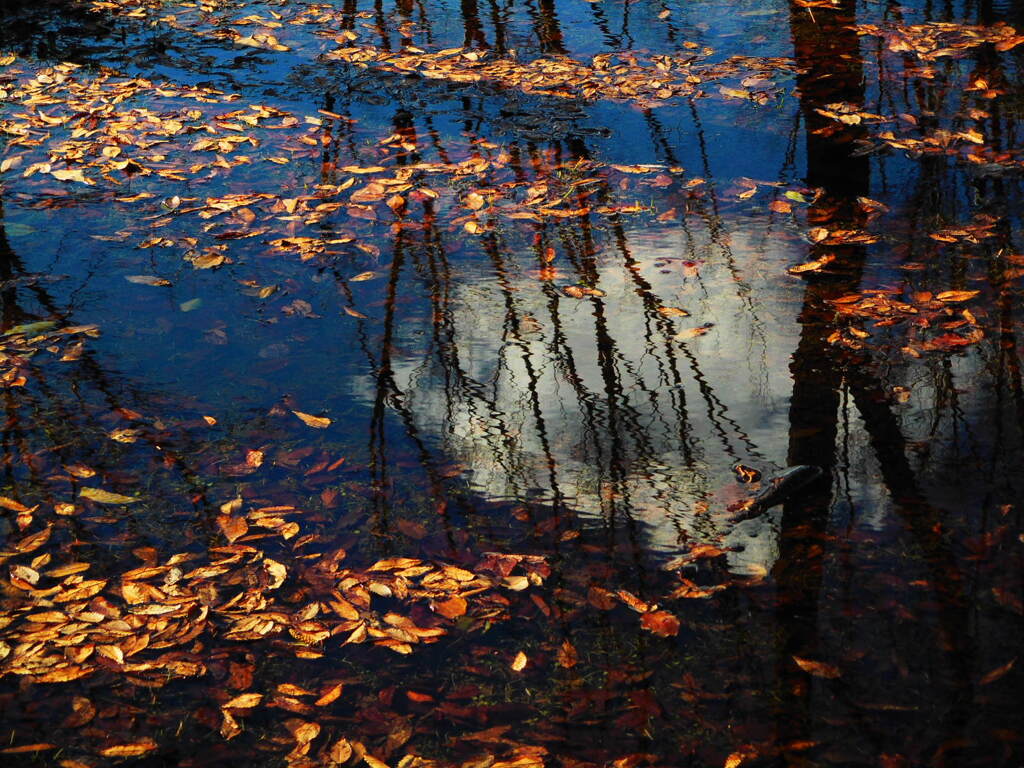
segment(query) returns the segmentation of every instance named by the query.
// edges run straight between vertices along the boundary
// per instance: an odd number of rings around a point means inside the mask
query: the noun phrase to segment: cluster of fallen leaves
[[[934,61],[941,58],[959,56],[972,49],[987,44],[993,45],[997,51],[1009,51],[1024,41],[1024,35],[1020,35],[1014,28],[1004,23],[987,26],[973,25],[950,22],[930,22],[916,25],[894,24],[883,25],[869,24],[860,24],[855,27],[860,36],[869,36],[881,38],[890,52],[911,54],[923,61]]]
[[[738,87],[723,84],[717,94],[763,104],[781,95],[783,90],[773,79],[794,72],[790,59],[736,56],[721,62],[710,61],[714,51],[705,45],[688,41],[680,45],[687,53],[676,55],[601,54],[584,63],[568,56],[546,56],[527,61],[479,50],[456,48],[429,51],[407,42],[401,51],[359,42],[361,34],[351,26],[352,19],[373,19],[372,13],[347,11],[320,3],[294,3],[278,12],[263,8],[241,17],[245,4],[202,3],[200,9],[193,3],[168,4],[147,0],[94,0],[90,5],[99,12],[117,11],[129,18],[146,19],[204,37],[268,51],[290,51],[294,46],[315,49],[308,40],[292,40],[297,30],[309,28],[315,38],[329,38],[341,46],[326,54],[326,58],[400,75],[416,75],[425,79],[455,83],[484,83],[549,97],[591,100],[602,99],[629,101],[652,107],[676,98],[706,96],[705,85],[732,77],[742,80]],[[377,25],[367,24],[373,34],[381,32]],[[288,32],[289,45],[277,37]]]
[[[921,357],[924,353],[956,351],[980,342],[985,336],[977,317],[965,304],[980,295],[980,290],[949,290],[934,294],[929,291],[905,292],[897,289],[869,289],[860,293],[843,296],[830,301],[837,314],[846,324],[832,333],[828,342],[852,349],[863,349],[871,340],[873,334],[862,326],[869,321],[875,330],[899,325],[905,328],[903,352],[912,357]]]
[[[50,358],[62,362],[74,362],[80,359],[84,351],[85,340],[99,336],[99,329],[96,325],[62,326],[57,320],[44,320],[13,326],[0,334],[0,381],[5,388],[20,388],[26,386],[40,367],[41,358]]]
[[[370,45],[352,45],[355,34],[337,39],[342,46],[327,54],[327,58],[399,74],[414,74],[427,79],[464,83],[488,83],[504,88],[514,88],[526,93],[569,99],[634,101],[644,106],[654,106],[677,97],[697,97],[707,95],[704,86],[727,77],[741,77],[740,88],[722,85],[718,92],[727,98],[746,99],[762,104],[778,96],[782,89],[772,78],[793,69],[787,60],[734,57],[719,64],[701,63],[714,52],[696,43],[684,44],[695,52],[687,56],[653,55],[643,59],[632,53],[597,55],[588,63],[565,57],[546,57],[524,62],[475,50],[454,48],[431,52],[415,48],[394,52]]]

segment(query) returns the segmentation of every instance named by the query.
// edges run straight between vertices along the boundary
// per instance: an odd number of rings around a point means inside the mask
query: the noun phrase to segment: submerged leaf
[[[103,504],[129,504],[139,501],[139,497],[128,496],[112,492],[97,488],[87,487],[83,487],[80,491],[80,495],[95,502]]]

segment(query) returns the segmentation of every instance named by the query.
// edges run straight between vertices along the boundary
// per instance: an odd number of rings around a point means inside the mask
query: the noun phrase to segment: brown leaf
[[[686,317],[690,316],[690,313],[683,309],[674,307],[662,306],[657,311],[661,314],[668,317]]]
[[[326,428],[332,423],[331,419],[324,417],[320,417],[294,410],[292,412],[308,426],[315,428],[322,429]]]
[[[72,699],[72,714],[67,717],[62,725],[65,727],[79,727],[86,724],[92,720],[96,713],[96,708],[90,700],[81,696],[74,696]]]
[[[344,684],[340,682],[335,684],[328,689],[314,702],[315,706],[322,707],[329,705],[339,698],[343,690]]]
[[[793,659],[800,668],[811,675],[828,679],[834,679],[841,676],[841,671],[834,665],[824,662],[801,658],[793,655]]]
[[[131,504],[140,500],[136,497],[128,496],[107,491],[103,489],[88,487],[83,487],[80,491],[80,495],[97,503],[118,505],[121,504]]]
[[[0,749],[0,754],[20,754],[57,749],[56,745],[48,743],[36,743]]]
[[[641,622],[643,628],[657,635],[664,637],[669,637],[677,635],[680,627],[680,623],[677,617],[668,611],[661,610],[642,614]]]
[[[132,743],[112,746],[101,750],[100,754],[105,757],[136,757],[157,749],[158,744],[149,738]]]
[[[285,722],[285,726],[291,733],[293,737],[299,745],[304,745],[309,743],[315,739],[319,734],[321,729],[319,724],[311,722],[306,722],[296,719],[292,719]]]
[[[244,518],[228,515],[219,515],[217,521],[220,528],[229,542],[233,543],[248,532],[248,524]]]
[[[562,643],[556,655],[557,664],[564,668],[573,668],[578,662],[578,654],[574,646],[566,639]]]
[[[1013,667],[1016,661],[1016,657],[1007,663],[997,668],[992,670],[983,676],[979,682],[979,685],[986,685],[999,679],[1006,675]]]
[[[434,603],[434,611],[447,618],[452,619],[456,618],[465,614],[467,609],[467,601],[463,598],[456,595],[442,601],[438,601]]]
[[[259,705],[263,698],[263,694],[257,693],[245,693],[236,696],[221,706],[222,709],[246,709],[255,707]]]
[[[831,254],[826,254],[818,259],[792,267],[787,270],[790,274],[797,274],[819,270],[828,264],[835,260],[835,256]]]
[[[353,749],[349,741],[345,738],[341,738],[332,746],[328,754],[329,759],[338,764],[342,764],[348,761],[351,757],[353,753]]]
[[[937,294],[935,298],[942,302],[951,303],[957,303],[966,301],[979,295],[980,291],[976,290],[971,291],[959,290],[951,290]]]

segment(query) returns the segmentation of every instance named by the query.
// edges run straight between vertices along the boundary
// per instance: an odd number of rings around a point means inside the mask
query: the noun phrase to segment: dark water
[[[0,176],[0,296],[3,308],[3,569],[29,565],[44,581],[5,583],[0,692],[5,746],[50,745],[8,755],[13,764],[107,765],[121,758],[103,749],[153,739],[138,761],[148,765],[333,765],[329,744],[344,736],[391,765],[776,765],[1022,765],[1022,671],[1024,388],[1021,377],[1021,52],[1005,25],[1022,24],[1015,4],[707,2],[404,2],[4,3],[0,40],[0,94],[0,160],[16,159]],[[45,569],[86,561],[112,601],[130,568],[218,559],[220,505],[238,495],[249,508],[293,508],[302,534],[276,556],[294,573],[342,547],[354,569],[393,556],[472,567],[489,550],[536,555],[551,569],[489,619],[448,621],[447,636],[408,655],[331,638],[303,657],[290,637],[236,638],[220,629],[165,646],[190,668],[158,680],[114,657],[75,681],[51,683],[15,661],[61,641],[20,636],[28,613],[53,609]],[[544,94],[578,87],[578,77],[543,80],[529,62],[609,55],[639,82],[671,56],[674,92]],[[452,81],[401,62],[352,62],[351,47],[383,56],[467,47],[540,79]],[[734,523],[735,508],[763,487],[737,482],[737,463],[770,477],[793,465],[819,466],[822,476],[755,519]],[[618,589],[679,618],[678,634],[646,632]],[[227,739],[218,706],[245,689],[268,696]],[[280,693],[281,683],[313,690],[344,681],[335,704]],[[311,600],[321,583],[287,585],[280,610]],[[129,506],[88,501],[82,486],[138,498]],[[294,737],[294,718],[322,727],[310,748]],[[21,554],[17,542],[52,524],[44,548]],[[266,50],[231,38],[271,33],[284,50]],[[68,719],[79,699],[95,702],[88,723]],[[237,686],[232,664],[253,668],[256,680]],[[509,668],[520,649],[531,661],[523,672]],[[51,174],[78,168],[92,184]],[[211,609],[245,582],[226,582]],[[308,427],[293,411],[331,421]],[[579,662],[560,663],[567,642]]]

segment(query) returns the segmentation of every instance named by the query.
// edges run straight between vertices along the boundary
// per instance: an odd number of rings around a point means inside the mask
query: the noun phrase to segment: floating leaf
[[[835,260],[835,256],[831,254],[826,254],[818,259],[792,267],[787,270],[791,274],[798,274],[807,272],[818,271],[828,264]]]
[[[100,751],[101,756],[108,757],[136,757],[157,749],[157,744],[151,739],[144,739],[136,742],[108,747]]]
[[[322,429],[327,428],[333,421],[329,418],[316,416],[295,410],[292,410],[293,413],[308,426],[315,428]]]
[[[435,612],[447,618],[453,619],[465,614],[467,609],[467,601],[463,598],[456,595],[445,600],[437,601],[434,605]]]
[[[80,491],[80,496],[102,504],[130,504],[139,501],[139,497],[128,496],[92,487],[83,487]]]
[[[657,635],[664,637],[669,637],[677,635],[680,627],[680,623],[677,617],[668,611],[662,610],[644,613],[641,618],[641,624],[643,628]]]
[[[834,665],[819,661],[793,656],[794,660],[799,667],[806,672],[812,675],[828,679],[834,679],[840,677],[841,673],[839,669]]]
[[[957,303],[967,301],[979,295],[980,291],[976,290],[971,291],[965,290],[952,290],[938,293],[935,298],[946,303]]]
[[[1016,661],[1016,657],[1007,663],[999,667],[992,670],[983,676],[979,681],[979,685],[987,685],[1003,677],[1014,667]]]
[[[227,539],[229,543],[233,543],[239,538],[248,532],[248,524],[244,518],[228,515],[219,515],[217,521],[219,526]]]

